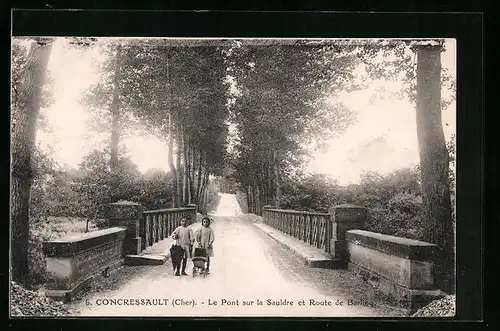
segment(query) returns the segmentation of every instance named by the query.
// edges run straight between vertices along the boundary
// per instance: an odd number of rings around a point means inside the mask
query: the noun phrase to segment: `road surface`
[[[396,311],[382,307],[360,297],[349,296],[353,291],[343,291],[341,287],[347,287],[337,282],[347,282],[352,288],[364,285],[346,271],[314,269],[306,267],[291,253],[254,226],[241,211],[233,194],[223,194],[218,209],[215,214],[213,228],[216,236],[210,274],[205,278],[191,276],[191,265],[187,267],[188,276],[175,277],[169,260],[165,265],[151,268],[143,274],[128,281],[116,291],[107,291],[91,295],[75,305],[81,315],[86,316],[184,316],[197,317],[220,316],[279,316],[300,317],[377,316],[391,314],[397,315]]]

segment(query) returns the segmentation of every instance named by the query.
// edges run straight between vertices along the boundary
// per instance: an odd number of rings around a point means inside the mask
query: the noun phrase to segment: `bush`
[[[47,279],[47,275],[45,259],[42,248],[42,243],[45,241],[51,239],[47,236],[44,237],[39,231],[33,230],[35,231],[30,231],[28,251],[29,265],[28,283],[35,289],[39,284],[43,284]]]
[[[421,240],[423,239],[422,214],[423,210],[419,179],[419,170],[415,167],[396,170],[384,176],[369,171],[363,175],[359,184],[353,184],[342,187],[335,182],[322,175],[305,176],[295,181],[289,181],[284,184],[281,205],[283,209],[289,209],[310,211],[327,212],[330,207],[344,203],[350,203],[368,208],[368,218],[365,226],[367,230],[375,232]]]
[[[106,219],[101,219],[103,218],[95,220],[95,224],[97,228],[101,230],[101,229],[105,229],[109,227],[109,221]]]
[[[10,299],[12,316],[33,316],[37,317],[44,316],[68,316],[76,314],[73,309],[61,302],[55,301],[38,292],[31,291],[20,286],[14,282],[11,282],[11,295]]]
[[[209,192],[208,198],[206,204],[206,213],[211,212],[217,209],[218,203],[219,205],[220,198],[219,194],[216,192]]]
[[[243,213],[248,213],[248,205],[247,200],[246,193],[241,191],[237,191],[236,194],[236,199]]]

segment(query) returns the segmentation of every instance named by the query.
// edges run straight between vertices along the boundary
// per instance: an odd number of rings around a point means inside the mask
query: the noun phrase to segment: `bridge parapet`
[[[138,255],[146,248],[168,237],[175,227],[179,226],[181,217],[185,216],[189,216],[188,225],[196,221],[196,216],[197,206],[192,204],[182,208],[174,208],[151,210],[147,210],[141,205],[137,203],[128,201],[117,201],[119,202],[109,204],[107,210],[107,217],[111,226],[122,226],[127,228],[127,236],[125,242],[124,255]]]
[[[437,250],[438,246],[426,242],[400,237],[360,230],[349,230],[346,235],[349,255],[348,269],[366,278],[376,282],[380,290],[397,301],[403,306],[414,311],[429,303],[429,301],[443,297],[444,293],[435,288],[434,275],[434,255]]]
[[[174,229],[180,225],[180,219],[184,216],[190,216],[186,224],[189,225],[197,221],[197,206],[193,204],[183,208],[175,208],[143,211],[139,229],[141,240],[141,250],[142,250],[168,237],[172,233]]]
[[[125,256],[139,255],[144,249],[153,244],[168,237],[175,227],[179,226],[181,217],[189,215],[188,225],[196,222],[197,210],[196,204],[183,208],[177,208],[153,210],[148,211],[140,204],[128,201],[118,201],[107,206],[106,213],[110,228],[81,234],[77,236],[69,237],[54,241],[43,242],[43,247],[49,280],[46,286],[46,295],[57,300],[66,301],[83,289],[94,277],[102,272],[108,272],[123,264]]]
[[[46,262],[48,277],[46,295],[55,299],[63,301],[69,301],[73,295],[77,293],[97,274],[107,269],[113,269],[122,264],[123,246],[126,235],[126,230],[122,227],[113,227],[107,229],[86,233],[76,237],[68,237],[57,240],[49,241],[43,243],[43,250]]]
[[[315,247],[322,249],[333,257],[347,261],[347,244],[345,238],[347,231],[353,229],[363,229],[367,216],[366,208],[353,205],[344,204],[330,208],[329,213],[276,209],[268,205],[263,207],[263,217],[265,223],[281,231]]]
[[[328,252],[332,259],[341,261],[338,266],[344,267],[376,283],[379,290],[398,302],[399,305],[414,311],[433,300],[441,298],[445,294],[434,287],[435,274],[433,256],[438,246],[426,242],[372,232],[363,230],[367,217],[367,208],[345,204],[330,208],[328,213],[275,209],[271,206],[264,206],[263,211],[264,223],[278,230]]]
[[[303,241],[303,242],[324,250],[330,254],[330,241],[331,237],[330,222],[330,214],[324,213],[301,211],[277,209],[273,209],[272,206],[264,206],[263,213],[264,223],[276,229]]]

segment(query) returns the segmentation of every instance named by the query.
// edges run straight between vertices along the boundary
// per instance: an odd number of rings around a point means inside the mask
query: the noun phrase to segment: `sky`
[[[390,99],[378,100],[370,105],[371,89],[343,95],[341,99],[356,115],[356,123],[348,128],[340,138],[329,140],[327,151],[315,153],[314,158],[308,167],[309,172],[325,174],[338,180],[341,185],[357,182],[364,171],[376,171],[382,174],[386,174],[396,169],[415,165],[419,163],[419,156],[416,126],[416,111],[413,105],[407,100]],[[454,101],[448,108],[442,110],[442,123],[447,142],[456,131],[456,105]],[[446,50],[442,55],[442,66],[448,69],[452,77],[456,77],[456,44],[454,38],[446,41]],[[380,84],[389,90],[397,91],[398,87],[390,84]]]
[[[328,142],[327,149],[314,154],[314,158],[308,166],[307,171],[314,173],[323,173],[336,179],[343,185],[357,181],[361,173],[368,170],[377,171],[382,174],[418,163],[418,148],[416,130],[415,110],[409,102],[395,99],[378,100],[370,104],[371,91],[367,90],[341,95],[340,100],[356,113],[356,122],[348,128],[344,135]],[[68,47],[66,39],[61,38],[54,43],[48,69],[54,80],[53,91],[54,102],[47,108],[41,110],[48,120],[50,132],[38,131],[37,140],[42,148],[51,147],[59,163],[76,168],[85,155],[102,141],[102,137],[89,133],[86,123],[90,116],[79,100],[83,92],[91,85],[97,82],[99,75],[96,64],[103,59],[97,48],[83,51]],[[154,168],[168,170],[166,144],[149,135],[143,135],[124,138],[124,143],[133,162],[137,164],[141,172]],[[446,44],[446,50],[442,55],[442,65],[450,70],[451,75],[456,76],[456,47],[454,39],[449,39]],[[456,128],[455,105],[453,104],[447,109],[443,110],[443,125],[447,139],[454,133]],[[399,88],[387,84],[388,89]]]

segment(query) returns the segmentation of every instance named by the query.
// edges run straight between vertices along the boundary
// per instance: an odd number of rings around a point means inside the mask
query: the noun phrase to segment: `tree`
[[[37,126],[37,120],[40,110],[42,95],[42,90],[46,77],[46,70],[54,38],[37,38],[31,45],[26,60],[22,82],[15,99],[16,111],[12,112],[12,140],[11,151],[12,155],[11,176],[11,256],[12,278],[20,283],[25,283],[29,270],[28,264],[29,216],[30,191],[33,179],[31,160],[35,146]]]
[[[124,48],[125,60],[124,66],[132,68],[135,76],[126,86],[126,101],[135,116],[139,119],[155,134],[164,140],[168,145],[169,166],[174,178],[174,206],[180,206],[192,203],[201,204],[206,190],[209,174],[219,171],[223,165],[227,126],[224,121],[226,117],[226,88],[224,84],[225,69],[220,50],[214,46],[204,47],[195,44],[171,47],[168,41],[161,40],[142,44],[131,44]]]
[[[32,156],[33,180],[30,195],[29,221],[37,222],[41,219],[50,216],[49,213],[47,194],[48,189],[54,177],[58,176],[56,170],[55,172],[56,164],[52,157],[49,153],[45,152],[37,145]]]
[[[444,40],[369,40],[355,46],[356,41],[341,41],[345,45],[354,44],[354,48],[362,60],[365,70],[364,80],[366,85],[381,80],[387,80],[402,83],[402,89],[395,94],[399,97],[410,100],[416,105],[417,133],[419,147],[421,179],[424,215],[422,223],[425,229],[424,239],[439,246],[437,269],[439,286],[446,291],[450,292],[454,290],[454,235],[450,204],[450,189],[448,180],[449,172],[449,156],[445,142],[441,117],[441,110],[448,106],[455,98],[455,94],[451,93],[450,97],[442,98],[441,89],[446,89],[451,92],[455,91],[455,81],[446,70],[441,67],[441,54],[444,44]],[[416,54],[416,66],[414,60]]]
[[[137,167],[129,158],[119,155],[114,174],[111,172],[110,161],[111,153],[107,150],[92,150],[84,159],[79,166],[79,170],[83,172],[83,176],[74,179],[74,185],[75,189],[79,194],[79,201],[85,217],[90,220],[104,217],[104,208],[108,203],[113,202],[110,192],[113,188],[114,192],[113,198],[125,200],[138,200],[141,194],[141,175]]]
[[[127,94],[134,79],[134,68],[126,65],[127,61],[124,57],[127,55],[124,49],[126,42],[119,40],[109,42],[103,42],[100,46],[101,52],[106,56],[106,60],[101,63],[99,68],[101,73],[99,82],[89,88],[83,98],[83,102],[92,110],[93,120],[90,127],[95,130],[109,132],[110,169],[112,178],[110,192],[112,201],[119,199],[116,195],[119,190],[119,181],[118,174],[120,141],[126,134],[133,131],[135,122],[131,115],[130,106],[127,102]]]
[[[168,208],[171,204],[171,200],[173,196],[173,177],[171,173],[167,173],[162,170],[156,169],[152,169],[143,174],[140,185],[141,189],[141,193],[138,201],[148,209],[155,209]]]
[[[423,196],[425,232],[427,241],[437,244],[439,248],[437,263],[438,285],[445,290],[449,292],[454,290],[454,260],[455,253],[453,223],[451,211],[449,176],[449,156],[445,141],[441,117],[441,59],[442,43],[433,41],[415,45],[417,54],[417,132],[419,147]]]
[[[111,191],[111,176],[109,162],[109,155],[106,151],[94,150],[87,154],[79,166],[79,170],[83,171],[83,176],[75,180],[75,189],[79,194],[81,206],[84,214],[87,219],[95,219],[101,216],[102,218],[103,207],[107,204],[111,202],[110,189]]]
[[[247,45],[243,42],[227,52],[229,72],[235,83],[233,98],[231,104],[231,119],[237,127],[239,137],[234,149],[233,157],[237,180],[247,188],[247,199],[251,213],[260,213],[263,205],[268,204],[280,205],[281,185],[284,176],[291,173],[306,162],[308,154],[306,148],[308,144],[319,145],[332,135],[341,133],[352,121],[349,110],[341,103],[331,102],[331,94],[347,88],[355,88],[353,81],[348,79],[359,60],[352,54],[338,52],[329,46],[289,45]],[[327,61],[328,55],[333,59]]]
[[[48,101],[46,85],[48,78],[47,65],[55,38],[49,37],[16,37],[13,41],[13,67],[11,114],[11,239],[11,256],[12,278],[22,284],[25,283],[29,271],[28,264],[29,220],[30,192],[33,180],[32,157],[35,147],[37,129],[40,124],[40,109],[44,102]],[[70,44],[86,46],[93,42],[93,38],[70,38]],[[28,53],[24,56],[17,44],[21,39],[30,44]]]

